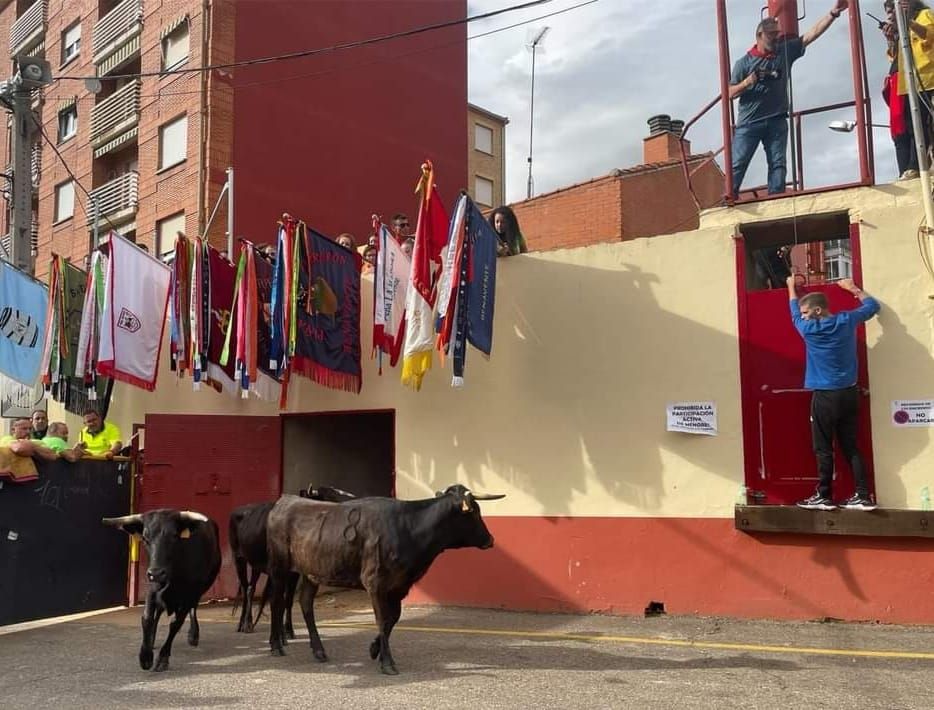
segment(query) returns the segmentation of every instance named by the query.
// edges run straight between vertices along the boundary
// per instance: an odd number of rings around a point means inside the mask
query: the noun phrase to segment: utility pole
[[[533,188],[533,182],[532,171],[534,108],[535,59],[537,49],[551,27],[545,26],[536,35],[529,46],[532,53],[531,78],[530,113],[530,135],[528,165],[527,199],[532,198]]]
[[[32,148],[35,137],[37,120],[32,112],[30,91],[51,83],[50,64],[44,60],[21,56],[17,58],[18,71],[12,79],[0,83],[0,100],[13,112],[12,153],[13,172],[12,181],[11,262],[14,267],[31,275],[35,272],[35,261],[32,251]]]

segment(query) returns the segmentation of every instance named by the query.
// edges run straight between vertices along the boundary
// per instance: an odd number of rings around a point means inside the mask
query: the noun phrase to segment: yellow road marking
[[[595,642],[621,643],[702,649],[810,655],[927,660],[934,660],[934,652],[919,652],[824,648],[699,641],[645,637],[528,631],[520,631],[489,629],[466,629],[420,626],[398,625],[395,630],[414,632],[490,636]],[[329,622],[316,624],[320,627],[343,628],[376,629],[375,624],[352,622]]]

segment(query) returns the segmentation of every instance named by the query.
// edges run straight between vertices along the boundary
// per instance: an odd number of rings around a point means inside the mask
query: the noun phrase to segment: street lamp
[[[534,118],[534,97],[535,63],[536,51],[550,29],[550,26],[544,26],[533,38],[529,47],[532,53],[531,82],[530,113],[530,138],[528,164],[527,199],[532,197],[533,184],[532,169],[533,128]]]
[[[857,125],[855,121],[845,120],[836,120],[831,122],[827,125],[829,129],[834,131],[847,133],[852,132]],[[889,128],[889,124],[869,124],[873,127],[880,128]]]

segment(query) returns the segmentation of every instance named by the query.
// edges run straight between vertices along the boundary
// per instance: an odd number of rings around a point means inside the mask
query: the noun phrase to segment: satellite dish
[[[87,91],[93,94],[98,94],[102,89],[102,84],[100,80],[96,78],[86,78],[84,81],[85,87]]]

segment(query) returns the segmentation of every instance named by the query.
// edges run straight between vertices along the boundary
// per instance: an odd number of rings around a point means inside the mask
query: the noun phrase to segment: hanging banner
[[[717,435],[717,417],[716,404],[712,402],[680,402],[667,405],[667,431],[712,436]]]
[[[360,330],[360,257],[312,229],[300,224],[306,237],[301,244],[300,271],[295,309],[297,324],[295,335],[295,353],[292,365],[295,371],[326,387],[359,393],[362,385]]]
[[[4,261],[0,261],[0,371],[8,377],[30,388],[39,380],[42,362],[43,338],[46,331],[46,321],[48,306],[48,290],[46,286],[30,277]]]
[[[98,372],[116,379],[151,391],[155,388],[163,333],[168,307],[171,272],[168,266],[122,237],[112,233],[109,238],[109,259],[104,292],[104,306],[101,321]]]

